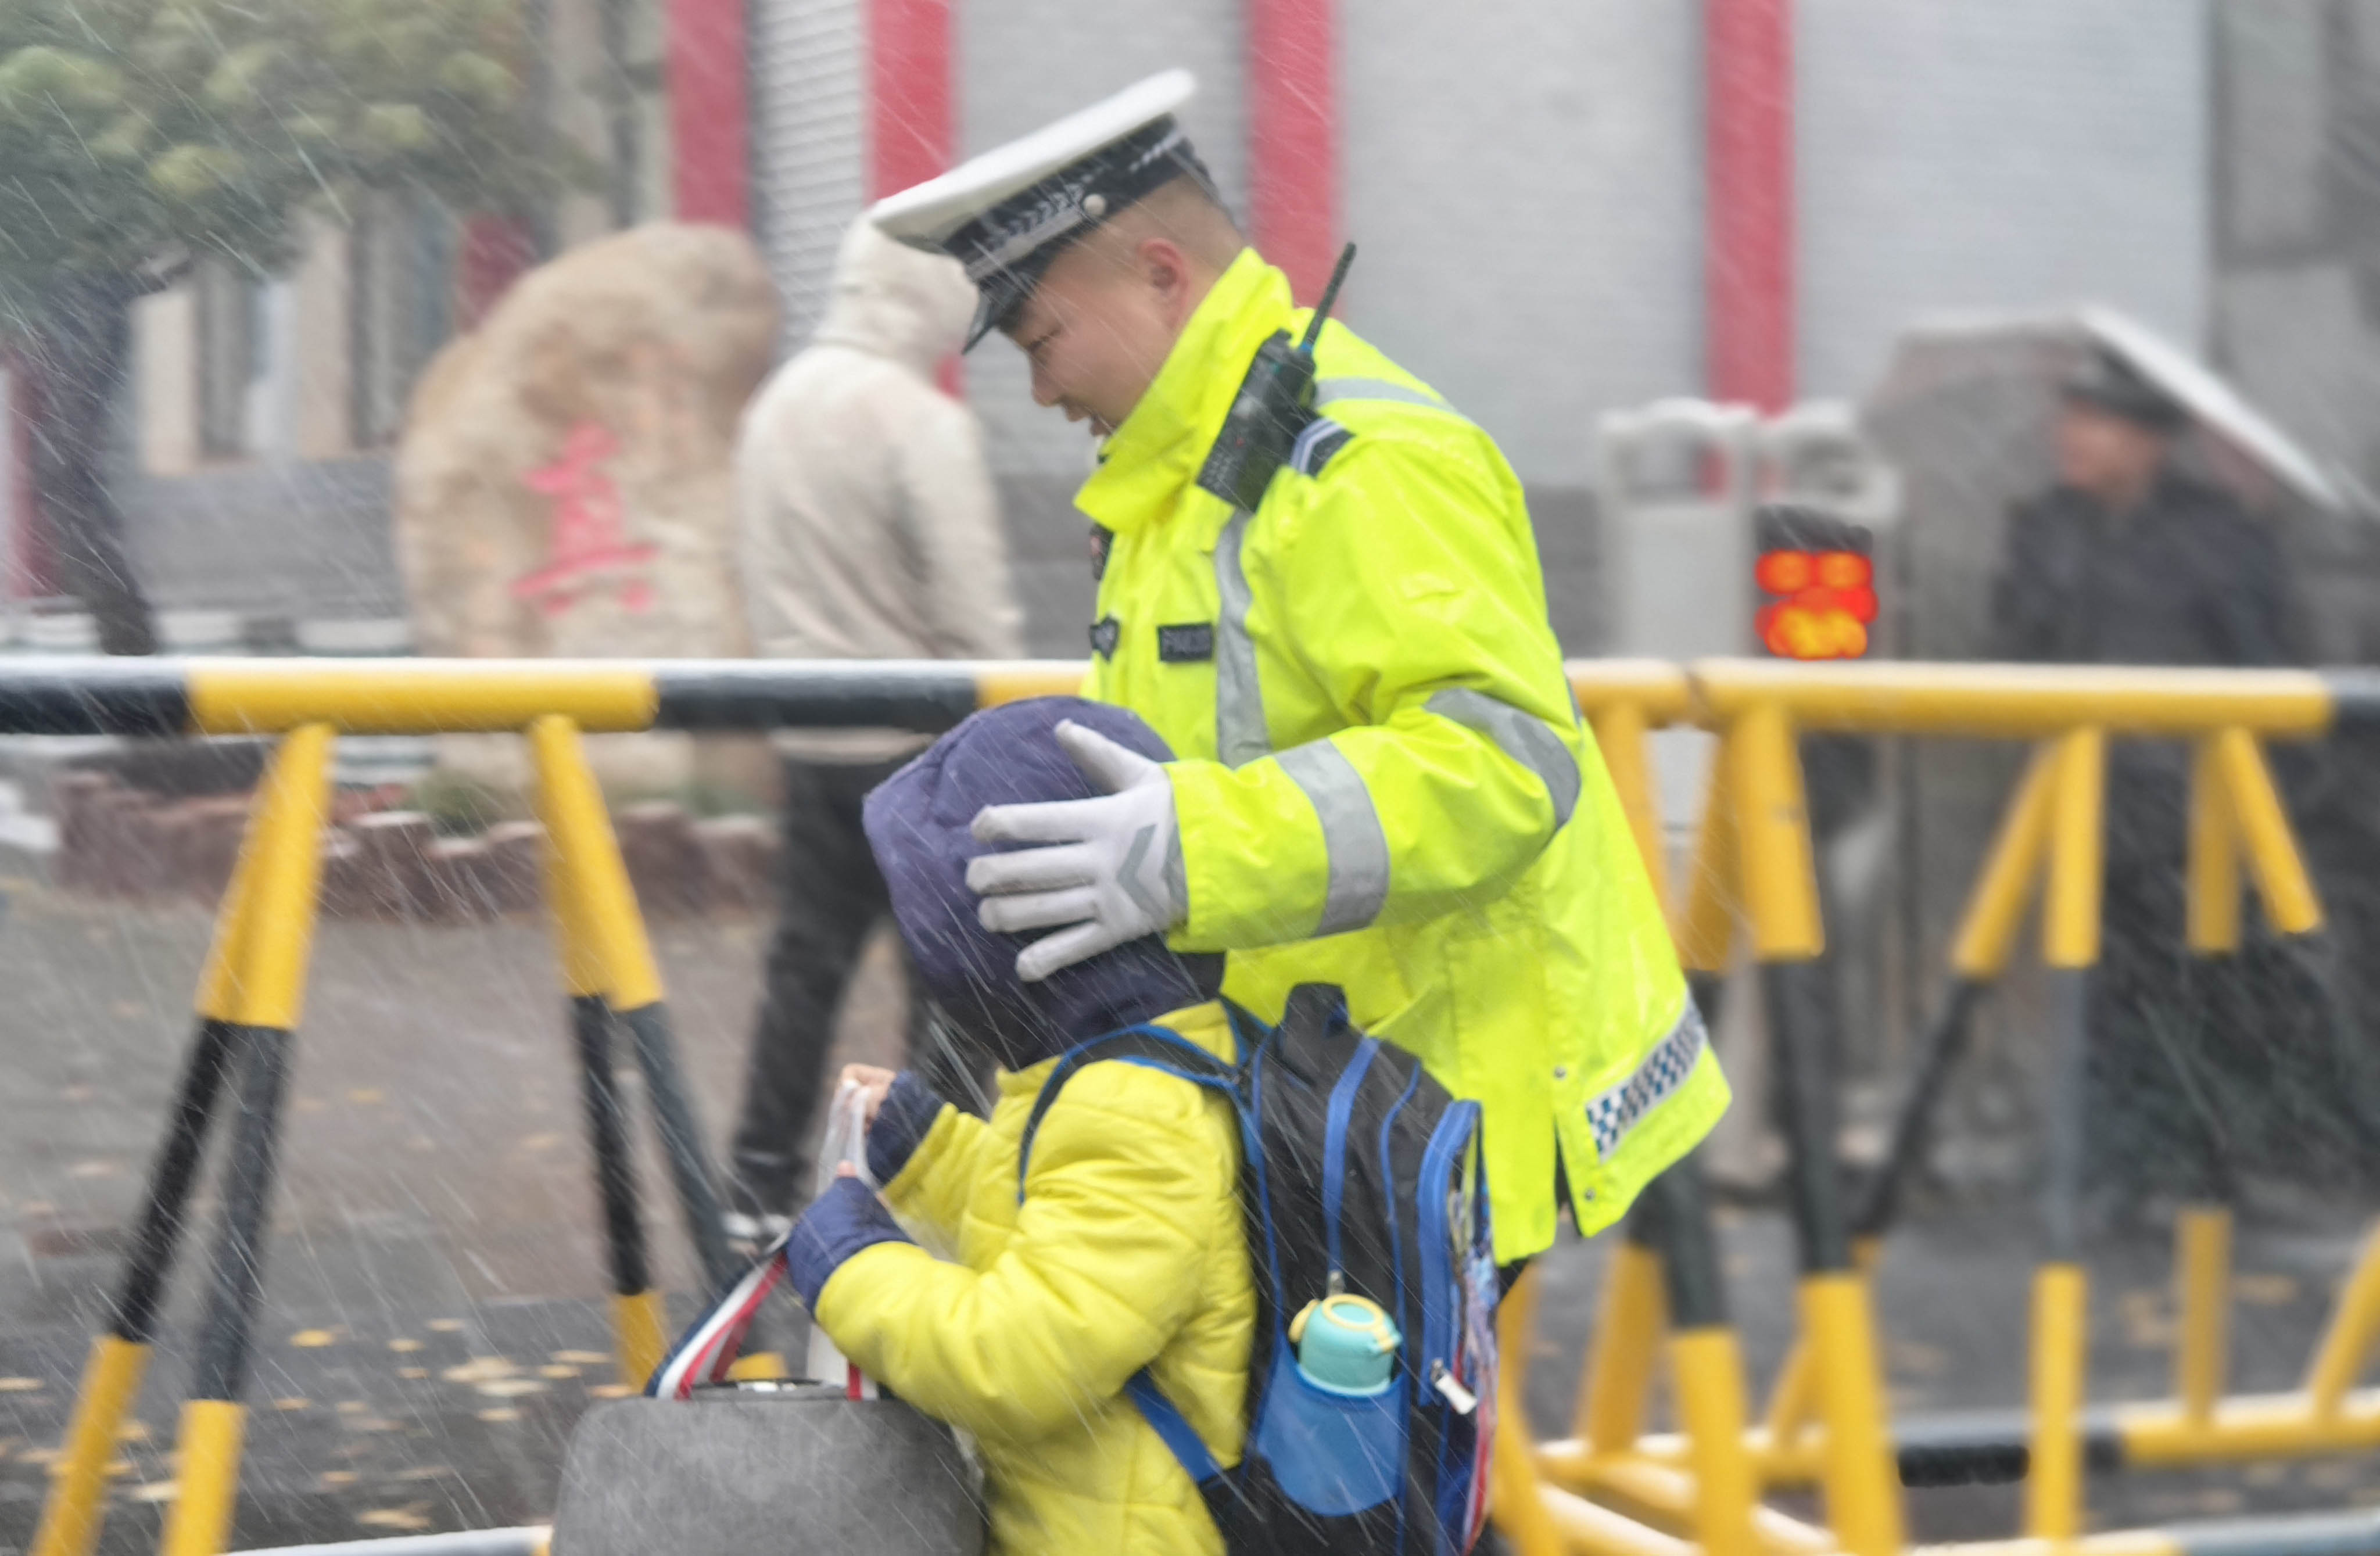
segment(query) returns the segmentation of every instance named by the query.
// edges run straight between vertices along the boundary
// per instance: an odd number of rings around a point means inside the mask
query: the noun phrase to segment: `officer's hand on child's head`
[[[877,1066],[854,1064],[844,1066],[839,1078],[839,1086],[856,1085],[862,1089],[865,1123],[872,1124],[895,1077],[895,1072]]]

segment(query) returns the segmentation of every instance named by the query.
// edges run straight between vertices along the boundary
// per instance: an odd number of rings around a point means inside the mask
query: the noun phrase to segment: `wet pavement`
[[[601,1256],[552,949],[541,925],[526,921],[460,929],[340,924],[323,927],[296,1061],[249,1400],[251,1414],[235,1548],[533,1522],[548,1516],[564,1441],[582,1408],[613,1392]],[[0,1032],[0,1556],[26,1548],[85,1347],[103,1318],[189,1026],[188,1003],[209,933],[203,908],[92,903],[14,879],[2,881]],[[1928,1210],[1889,1246],[1878,1288],[1895,1406],[1912,1411],[2021,1404],[2033,1215],[2022,1204]],[[2236,1387],[2271,1390],[2295,1381],[2369,1208],[2300,1201],[2252,1216],[2240,1234],[2233,1347]],[[723,1138],[741,1065],[765,925],[746,918],[656,925],[679,1041],[707,1127]],[[2337,1459],[2092,1483],[2095,1527],[2274,1509],[2380,1504],[2380,1467]],[[149,1379],[114,1472],[105,1552],[151,1550],[173,1484],[169,1455],[214,1204],[202,1197]],[[2094,1245],[2093,1398],[2148,1398],[2165,1391],[2171,1322],[2165,1247],[2146,1232]],[[1766,1210],[1723,1210],[1723,1255],[1754,1379],[1765,1385],[1790,1334],[1791,1252],[1784,1219]],[[1594,1300],[1601,1248],[1571,1241],[1546,1259],[1528,1403],[1540,1432],[1565,1429]],[[2014,1528],[2016,1488],[1968,1488],[1912,1493],[1912,1533],[1929,1538],[1986,1537]],[[862,977],[843,1037],[845,1057],[892,1060],[898,998],[881,944]],[[649,1137],[641,1165],[648,1221],[680,1322],[689,1316],[693,1267]]]

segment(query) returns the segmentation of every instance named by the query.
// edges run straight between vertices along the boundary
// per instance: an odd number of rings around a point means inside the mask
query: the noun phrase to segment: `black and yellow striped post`
[[[1691,710],[1687,678],[1677,666],[1658,661],[1609,660],[1574,663],[1568,667],[1573,698],[1587,721],[1658,900],[1667,908],[1670,896],[1665,831],[1648,739],[1653,730],[1682,722]]]
[[[260,849],[244,845],[218,911],[214,933],[197,994],[195,1030],[178,1081],[167,1131],[151,1168],[140,1224],[114,1305],[109,1331],[94,1342],[32,1550],[32,1556],[89,1556],[102,1526],[107,1472],[124,1420],[138,1395],[152,1344],[157,1315],[180,1242],[205,1139],[233,1052],[237,1002],[232,979],[247,919],[250,881],[258,868]]]
[[[2178,1211],[2174,1231],[2176,1320],[2173,1397],[2186,1418],[2202,1426],[2211,1421],[2228,1374],[2233,1167],[2219,1122],[2210,1112],[2204,1121],[2209,1179],[2199,1197]],[[2211,735],[2196,742],[2192,760],[2188,834],[2185,942],[2189,956],[2191,1007],[2203,1027],[2210,1006],[2226,1012],[2233,1007],[2216,994],[2237,990],[2242,935],[2240,855],[2242,843],[2225,780],[2221,739]]]
[[[1734,952],[1738,917],[1743,907],[1742,848],[1734,810],[1734,785],[1729,745],[1723,741],[1714,749],[1683,893],[1671,899],[1671,933],[1693,995],[1707,1024],[1715,1030],[1720,1015],[1725,981]]]
[[[668,1025],[662,983],[599,787],[586,762],[577,725],[558,714],[531,721],[528,732],[538,778],[536,808],[548,834],[548,871],[571,1000],[571,1022],[584,1047],[599,1030],[605,1035],[595,1062],[609,1081],[609,1031],[614,1022],[626,1028],[645,1082],[647,1096],[690,1239],[710,1294],[722,1293],[739,1273],[724,1239],[719,1200]],[[623,1368],[635,1365],[627,1336],[645,1333],[640,1294],[619,1291],[618,1329]],[[615,1287],[637,1270],[621,1271],[615,1242]],[[613,1208],[610,1187],[605,1188],[607,1226]],[[598,1144],[599,1180],[607,1173]],[[632,1375],[623,1380],[640,1386],[644,1379]]]
[[[211,1262],[211,1288],[177,1435],[178,1494],[165,1519],[160,1548],[163,1556],[216,1556],[230,1536],[244,1427],[243,1390],[259,1295],[289,1045],[301,1013],[319,894],[322,836],[327,822],[333,732],[328,725],[312,723],[285,736],[265,784],[247,849],[253,853],[229,956],[222,963],[225,1019],[232,1034],[227,1072],[235,1086],[220,1226]]]
[[[1835,1157],[1836,1114],[1828,1027],[1831,1001],[1794,723],[1781,701],[1757,698],[1725,714],[1722,759],[1740,851],[1742,887],[1759,966],[1788,1145],[1793,1213],[1803,1268],[1799,1303],[1826,1439],[1821,1479],[1829,1523],[1843,1549],[1856,1556],[1882,1556],[1900,1549],[1903,1528],[1896,1472],[1886,1435],[1885,1404],[1867,1285],[1852,1258]]]
[[[2046,1107],[2045,1212],[2048,1259],[2036,1270],[2033,1285],[2029,1399],[2032,1422],[2024,1518],[2029,1538],[2070,1540],[2081,1529],[2083,1462],[2082,1402],[2087,1371],[2087,1275],[2081,1262],[2080,1203],[2082,1182],[2090,979],[2099,958],[2104,871],[2103,824],[2107,735],[2099,727],[2083,727],[2060,735],[2055,747],[2044,925],[2044,959],[2048,970],[2051,1043]]]
[[[1700,1164],[1692,1153],[1648,1185],[1634,1218],[1649,1222],[1651,1238],[1660,1247],[1670,1332],[1668,1346],[1676,1406],[1687,1446],[1687,1464],[1693,1477],[1692,1533],[1703,1556],[1751,1556],[1755,1548],[1754,1515],[1760,1485],[1745,1439],[1745,1381],[1740,1344],[1730,1322]]]
[[[614,1356],[620,1382],[639,1389],[660,1364],[667,1346],[667,1318],[662,1295],[654,1285],[642,1221],[627,1107],[620,1088],[614,1048],[615,1022],[606,991],[610,987],[593,931],[585,924],[585,901],[561,863],[559,851],[549,845],[544,854],[547,889],[566,996],[611,1280]]]
[[[289,734],[272,765],[223,905],[196,1002],[198,1024],[107,1334],[96,1341],[33,1549],[37,1556],[87,1556],[103,1520],[106,1469],[126,1414],[139,1392],[163,1293],[176,1252],[206,1134],[227,1080],[234,1086],[232,1138],[209,1305],[178,1435],[179,1486],[160,1548],[171,1556],[212,1556],[228,1539],[244,1425],[241,1392],[258,1292],[288,1040],[299,1016],[314,920],[333,736],[325,725],[309,725]]]

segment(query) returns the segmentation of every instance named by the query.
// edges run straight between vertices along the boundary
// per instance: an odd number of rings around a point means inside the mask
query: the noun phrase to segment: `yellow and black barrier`
[[[1740,911],[1764,964],[1791,959],[1805,919],[1774,888],[1801,873],[1788,845],[1744,843],[1742,818],[1788,816],[1806,850],[1806,823],[1774,753],[1751,775],[1733,766],[1745,748],[1778,749],[1774,730],[2030,737],[2044,742],[1994,844],[1954,946],[1952,990],[1922,1052],[1887,1159],[1853,1217],[1853,1263],[1867,1267],[1978,1000],[2004,968],[2032,889],[2046,877],[2045,945],[2058,1021],[2056,1061],[2079,1076],[2087,980],[2098,956],[2105,757],[2109,735],[2188,738],[2197,747],[2191,832],[2189,948],[2203,966],[2237,952],[2242,866],[2284,935],[2317,932],[2322,916],[2259,745],[2380,723],[2380,684],[2367,672],[2214,672],[1917,665],[1809,666],[1715,661],[1688,667],[1693,721],[1724,735],[1686,897],[1674,909],[1679,945],[1700,993],[1714,1003]],[[2230,1213],[2220,1204],[2190,1209],[2177,1225],[2176,1397],[2167,1404],[2092,1411],[2083,1407],[2085,1286],[2072,1244],[2082,1121],[2075,1112],[2051,1124],[2050,1260],[2036,1276],[2028,1413],[1909,1422],[1893,1445],[1899,1481],[1910,1485],[2026,1479],[2026,1536],[2042,1547],[2077,1543],[2147,1550],[2318,1550],[2333,1538],[2369,1539],[2368,1520],[2264,1520],[2217,1528],[2081,1538],[2081,1480],[2087,1470],[2350,1451],[2380,1443],[2380,1392],[2352,1389],[2380,1332],[2380,1234],[2361,1258],[2300,1391],[2277,1397],[2223,1398]],[[1706,1453],[1694,1430],[1621,1446],[1633,1419],[1612,1403],[1644,1387],[1644,1363],[1619,1359],[1659,1316],[1644,1295],[1658,1279],[1632,1247],[1615,1254],[1605,1319],[1582,1391],[1578,1438],[1540,1449],[1540,1468],[1559,1481],[1607,1488],[1651,1465],[1685,1471]],[[1781,1372],[1763,1424],[1744,1437],[1761,1482],[1837,1484],[1870,1461],[1864,1444],[1846,1456],[1818,1416],[1831,1371],[1809,1324]],[[1759,1510],[1758,1542],[1773,1552],[1806,1549],[1808,1532]],[[1808,1250],[1811,1183],[1805,1141],[1795,1138],[1795,1200]],[[1779,1064],[1798,1064],[1790,1026],[1777,1035]],[[1674,1515],[1692,1501],[1690,1487],[1652,1510]],[[1808,1116],[1788,1076],[1787,1119]],[[1777,968],[1765,966],[1774,1023]]]
[[[1889,1198],[1847,1210],[1834,1161],[1827,979],[1796,738],[1815,731],[1979,735],[2049,742],[2002,829],[1953,956],[1957,975],[1893,1149],[1911,1153],[1975,1003],[2004,965],[2032,881],[2047,860],[2047,956],[2060,983],[2069,1055],[2079,1052],[2082,983],[2097,953],[2099,790],[2109,735],[2196,738],[2202,778],[2193,811],[2192,949],[2213,959],[2237,947],[2239,868],[2244,861],[2280,928],[2306,933],[2320,921],[2257,743],[2380,724],[2380,677],[2365,672],[2117,670],[2002,666],[1575,662],[1571,679],[1658,889],[1670,890],[1645,734],[1667,723],[1698,723],[1721,736],[1692,869],[1672,917],[1696,994],[1714,1005],[1741,918],[1747,925],[1783,1077],[1804,1339],[1754,1428],[1691,1163],[1649,1191],[1615,1263],[1572,1442],[1529,1443],[1510,1372],[1525,1352],[1530,1285],[1524,1279],[1507,1312],[1506,1446],[1499,1452],[1500,1516],[1520,1546],[1669,1556],[1690,1550],[1881,1554],[1902,1545],[1899,1483],[1990,1461],[2029,1471],[2029,1534],[2078,1544],[2081,1470],[2103,1462],[2170,1463],[2380,1444],[2380,1397],[2351,1388],[2380,1328],[2380,1239],[2365,1254],[2301,1392],[2273,1400],[2223,1400],[2220,1305],[2229,1224],[2216,1207],[2184,1219],[2182,1333],[2176,1405],[2106,1414],[2082,1408],[2081,1277],[2058,1234],[2035,1297],[2034,1407],[2022,1439],[1942,1423],[1890,1438],[1864,1271]],[[135,1394],[208,1121],[227,1083],[242,1099],[198,1380],[183,1426],[182,1486],[164,1549],[191,1556],[220,1550],[229,1526],[241,1423],[238,1402],[273,1165],[273,1125],[310,938],[329,745],[336,734],[524,733],[534,747],[552,897],[611,1264],[622,1376],[649,1371],[666,1328],[649,1270],[612,1040],[625,1027],[707,1282],[723,1278],[716,1198],[670,1039],[661,980],[578,737],[583,733],[891,725],[936,733],[985,706],[1079,687],[1081,663],[246,660],[44,660],[0,668],[0,733],[285,736],[222,912],[194,1041],[110,1331],[96,1345],[37,1543],[37,1556],[83,1556],[92,1546],[115,1428]],[[1642,1433],[1645,1395],[1664,1332],[1684,1433],[1668,1441]],[[1759,1505],[1760,1485],[1819,1482],[1831,1531]],[[2138,1550],[2200,1550],[2147,1531]]]

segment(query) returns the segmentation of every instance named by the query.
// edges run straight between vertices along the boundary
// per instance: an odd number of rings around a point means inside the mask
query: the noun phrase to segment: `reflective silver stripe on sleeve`
[[[1327,738],[1282,751],[1276,760],[1313,804],[1322,827],[1328,860],[1328,881],[1323,910],[1315,936],[1328,936],[1365,928],[1373,922],[1385,905],[1390,883],[1390,866],[1385,832],[1368,790],[1348,759]]]
[[[1629,1134],[1651,1111],[1685,1083],[1706,1044],[1706,1026],[1690,993],[1676,1022],[1632,1075],[1585,1103],[1585,1115],[1599,1162],[1608,1162]]]
[[[1554,810],[1556,829],[1565,824],[1574,810],[1583,783],[1575,758],[1556,731],[1545,722],[1508,703],[1469,688],[1451,688],[1434,693],[1425,703],[1426,710],[1489,736],[1504,753],[1534,772],[1547,788]]]
[[[1256,650],[1246,625],[1252,599],[1243,564],[1243,544],[1251,516],[1246,510],[1235,511],[1220,535],[1214,553],[1220,610],[1215,654],[1217,759],[1234,769],[1269,753],[1269,742],[1257,675]]]
[[[1315,403],[1318,408],[1339,401],[1358,400],[1387,401],[1413,405],[1460,415],[1448,402],[1432,393],[1388,380],[1360,377],[1338,377],[1319,380],[1315,384]]]

